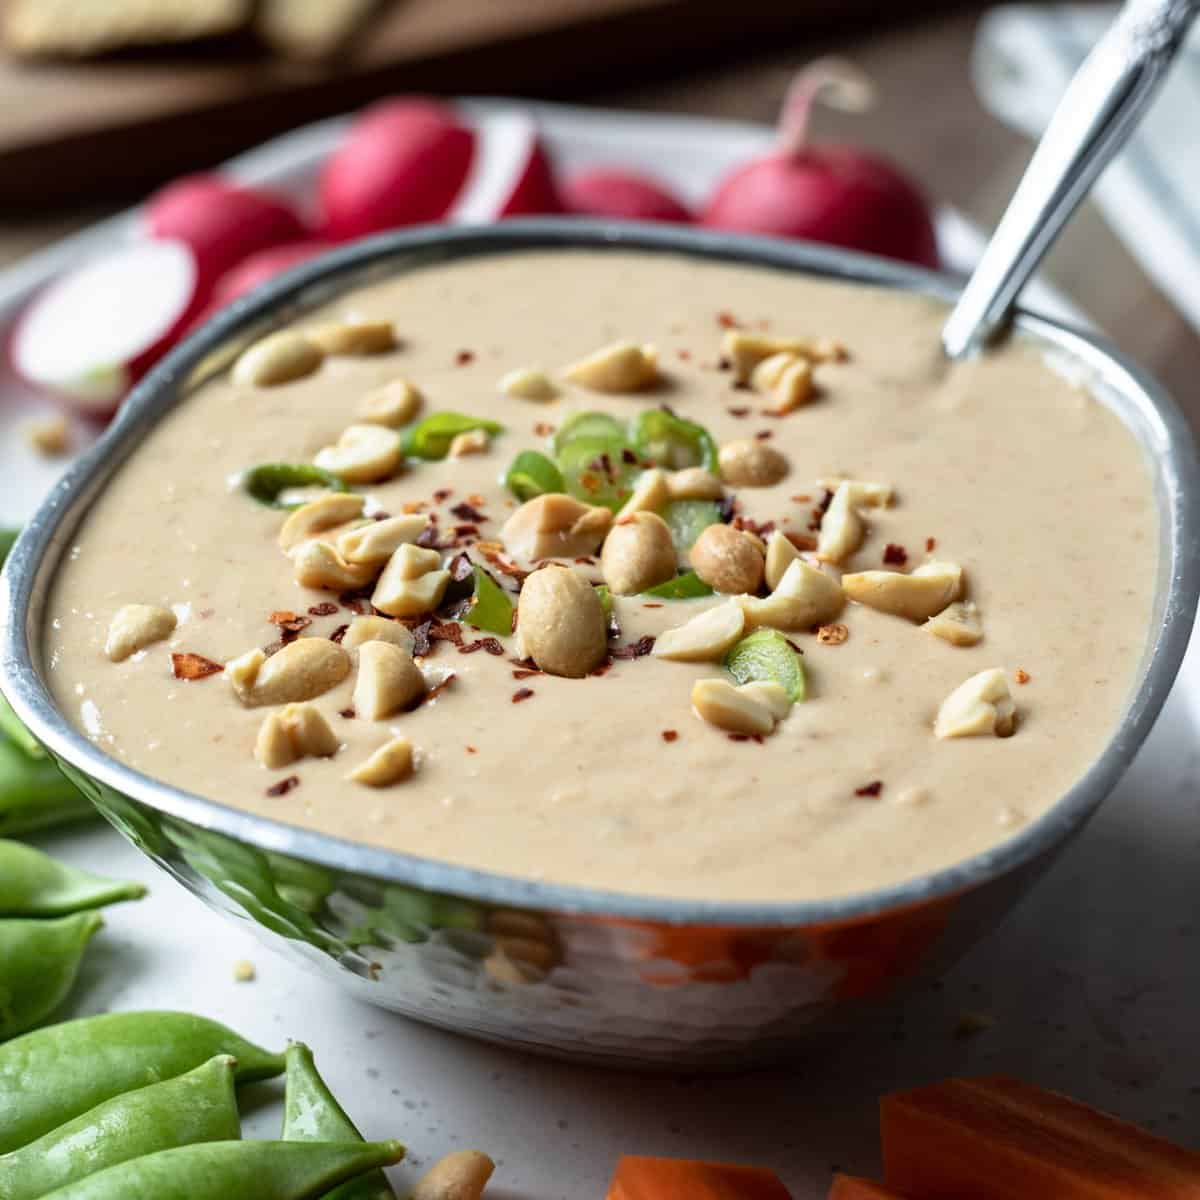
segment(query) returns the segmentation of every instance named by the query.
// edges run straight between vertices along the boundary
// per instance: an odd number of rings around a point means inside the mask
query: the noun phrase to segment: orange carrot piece
[[[899,1194],[877,1183],[866,1179],[839,1174],[835,1175],[827,1200],[904,1200]]]
[[[730,1164],[702,1162],[697,1160],[633,1156],[623,1156],[619,1160],[607,1193],[607,1200],[790,1200],[790,1195],[777,1176],[767,1169]]]
[[[951,1080],[882,1098],[881,1107],[882,1144],[886,1185],[919,1200],[1010,1200],[1014,1197],[1063,1200],[1200,1200],[1200,1154],[1174,1145],[1135,1126],[1056,1093],[1004,1077]]]

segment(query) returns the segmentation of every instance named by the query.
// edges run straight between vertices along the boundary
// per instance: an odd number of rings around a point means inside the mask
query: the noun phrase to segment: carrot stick
[[[633,1156],[624,1156],[619,1160],[607,1193],[607,1200],[790,1200],[789,1193],[774,1173],[762,1168],[694,1160]]]
[[[885,1180],[888,1186],[917,1200],[1007,1200],[1017,1197],[1053,1197],[1057,1200],[1200,1200],[1200,1155],[1157,1138],[1142,1129],[1060,1095],[1010,1078],[956,1079],[885,1097],[880,1105]]]

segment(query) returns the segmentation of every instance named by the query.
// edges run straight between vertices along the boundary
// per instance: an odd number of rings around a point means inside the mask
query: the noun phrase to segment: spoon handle
[[[1112,25],[1090,53],[1070,83],[980,261],[943,328],[943,347],[949,358],[960,358],[982,347],[1005,320],[1020,291],[1082,198],[1141,121],[1190,25],[1200,10],[1200,0],[1128,0]]]

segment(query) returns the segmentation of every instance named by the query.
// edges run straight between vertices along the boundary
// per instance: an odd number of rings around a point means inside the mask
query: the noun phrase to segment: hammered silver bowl
[[[825,901],[762,904],[676,900],[530,881],[362,845],[247,813],[145,776],[103,753],[63,718],[42,678],[40,631],[49,579],[96,495],[150,429],[252,340],[360,284],[432,263],[532,248],[626,248],[761,266],[954,298],[957,285],[934,273],[838,250],[682,228],[530,219],[483,228],[426,227],[380,236],[305,265],[232,305],[174,351],[137,386],[106,436],[69,471],[24,531],[0,580],[0,686],[22,719],[100,811],[125,837],[214,909],[253,927],[262,939],[369,1002],[460,1033],[561,1056],[638,1066],[713,1067],[772,1061],[801,1048],[815,1032],[846,1028],[913,979],[939,971],[998,922],[1108,795],[1146,737],[1172,684],[1191,632],[1199,576],[1197,465],[1191,435],[1178,409],[1149,376],[1098,337],[1025,312],[1016,316],[1014,335],[1030,339],[1113,409],[1141,444],[1152,468],[1161,527],[1159,571],[1151,623],[1138,673],[1116,731],[1101,755],[1047,814],[995,848],[944,869],[886,888]]]

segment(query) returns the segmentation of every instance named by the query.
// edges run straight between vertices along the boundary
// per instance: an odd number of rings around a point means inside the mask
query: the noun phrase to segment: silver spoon
[[[1068,86],[990,242],[943,328],[943,346],[948,358],[961,358],[983,347],[1004,323],[1020,291],[1083,197],[1132,134],[1152,101],[1190,25],[1200,11],[1200,0],[1128,0],[1114,23],[1090,53]]]

